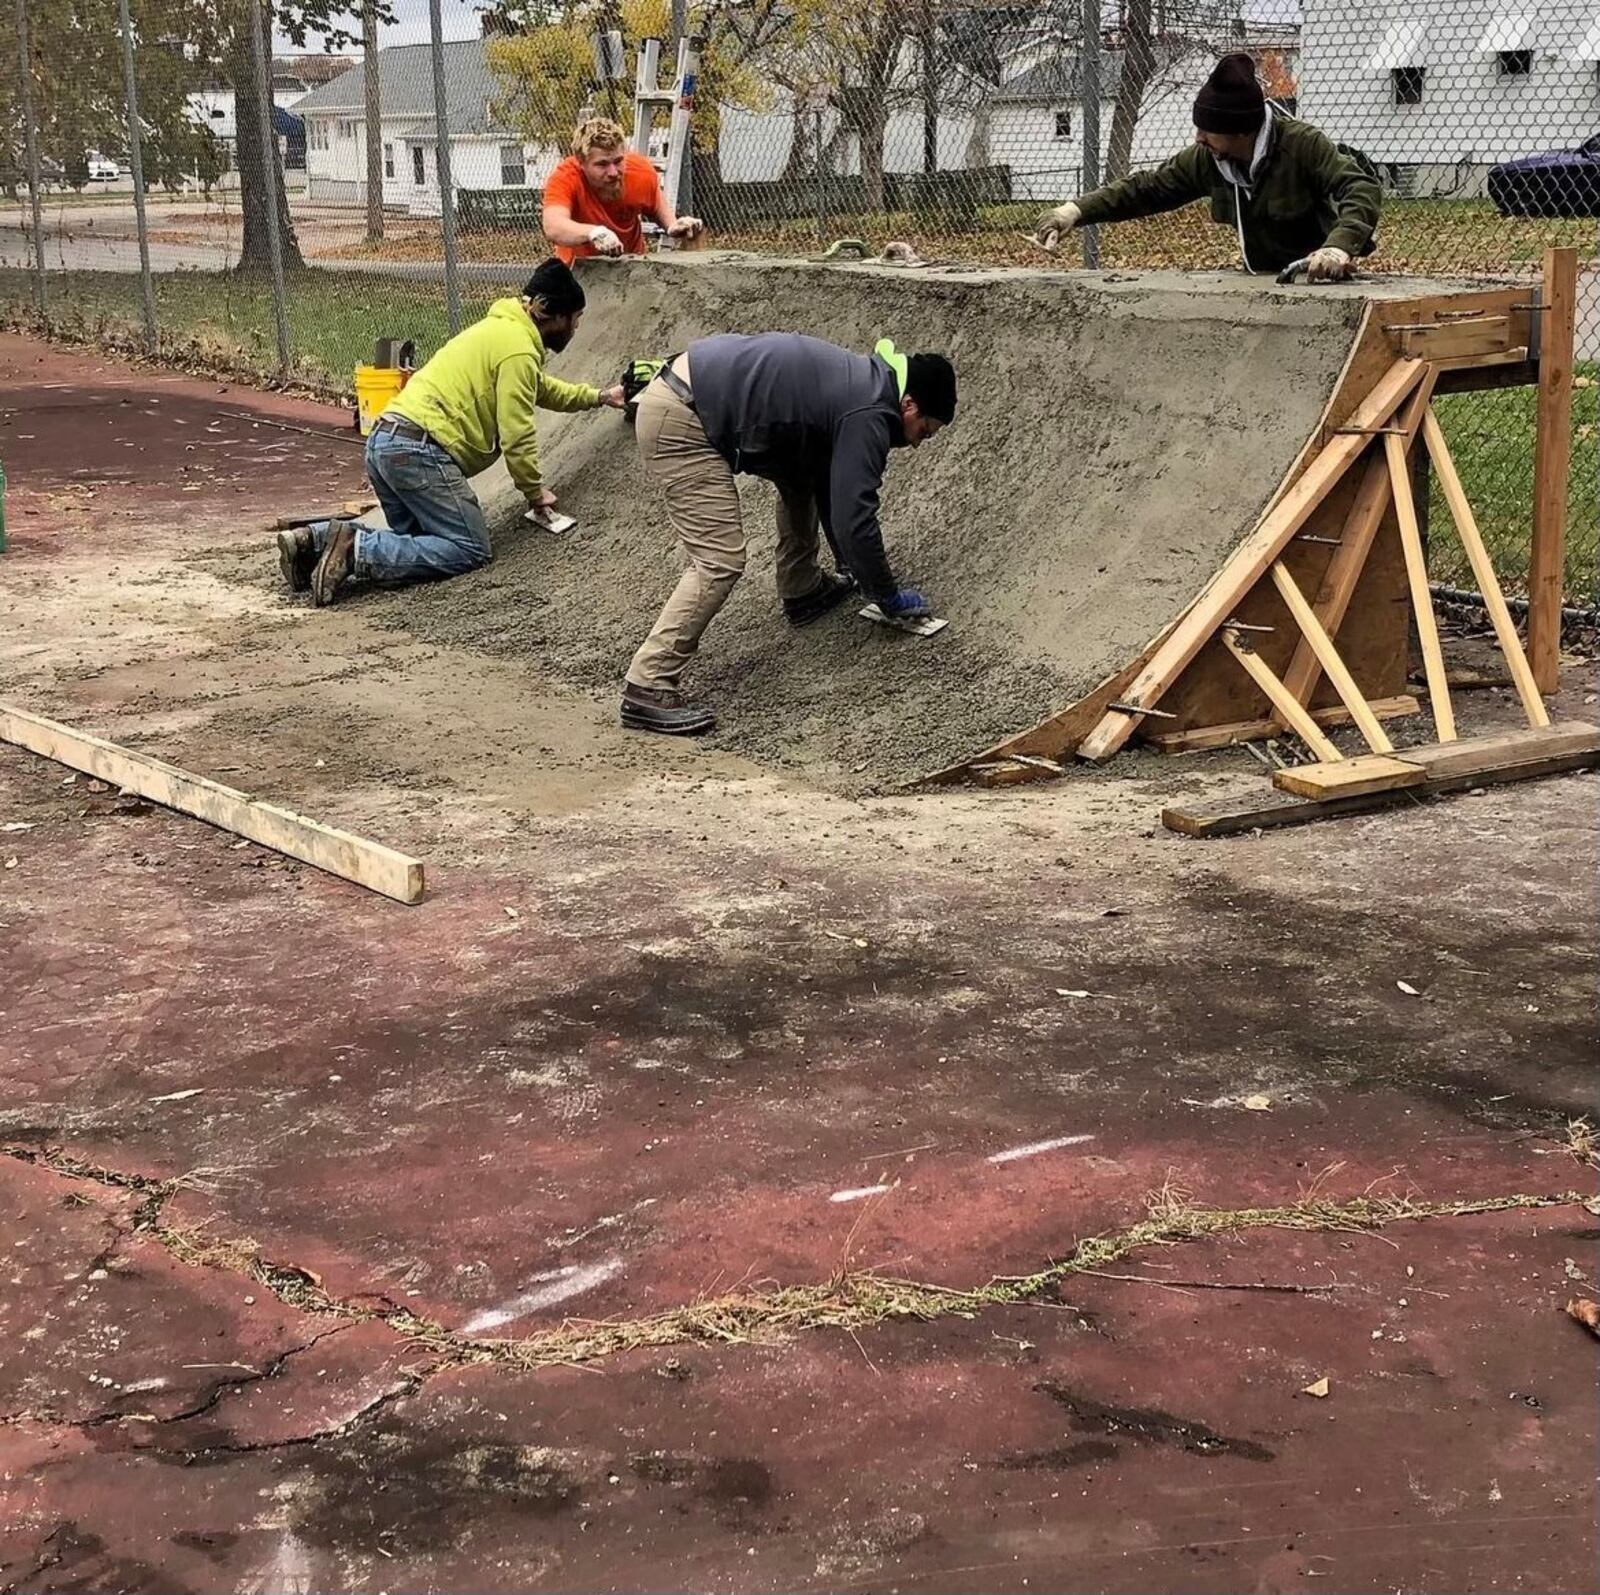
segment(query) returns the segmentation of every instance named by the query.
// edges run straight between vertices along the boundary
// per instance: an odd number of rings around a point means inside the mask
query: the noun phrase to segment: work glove
[[[1057,247],[1061,236],[1074,230],[1079,224],[1081,217],[1081,207],[1075,202],[1067,202],[1042,214],[1038,219],[1033,230],[1033,236],[1046,250],[1054,251]]]
[[[691,239],[697,238],[704,230],[703,220],[693,216],[680,216],[669,230],[669,236]]]
[[[589,243],[602,256],[619,256],[623,251],[621,240],[613,230],[603,225],[598,225],[590,230]]]
[[[1310,254],[1306,260],[1306,277],[1309,282],[1328,282],[1342,280],[1349,276],[1352,264],[1351,257],[1345,250],[1334,246],[1326,246]]]
[[[895,618],[914,619],[931,615],[932,607],[927,598],[916,589],[903,588],[896,591],[892,597],[879,603],[885,615]]]

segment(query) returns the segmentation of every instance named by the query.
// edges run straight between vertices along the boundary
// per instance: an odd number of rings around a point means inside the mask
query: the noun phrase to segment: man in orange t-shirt
[[[581,123],[573,135],[572,154],[562,161],[547,180],[543,197],[542,227],[555,255],[569,265],[578,258],[594,255],[613,257],[646,252],[641,218],[651,217],[671,236],[692,240],[703,232],[703,222],[692,216],[677,217],[662,188],[655,167],[646,157],[628,149],[622,127],[607,118],[594,118]]]

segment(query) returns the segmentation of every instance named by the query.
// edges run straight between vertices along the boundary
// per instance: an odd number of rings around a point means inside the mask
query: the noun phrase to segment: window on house
[[[1062,109],[1054,112],[1054,137],[1058,140],[1069,139],[1072,135],[1072,122],[1070,110]]]
[[[501,186],[506,187],[521,187],[526,185],[527,178],[524,151],[522,146],[513,144],[500,145]]]
[[[1426,68],[1418,66],[1397,67],[1392,71],[1393,89],[1393,100],[1396,105],[1417,105],[1423,103]]]
[[[424,150],[420,147],[413,147],[412,152],[412,170],[414,184],[419,187],[425,185],[426,177]]]
[[[392,142],[385,142],[383,146],[384,174],[387,179],[393,180],[396,174],[394,146]]]
[[[1500,50],[1497,55],[1500,76],[1525,76],[1531,74],[1533,54],[1531,49]]]

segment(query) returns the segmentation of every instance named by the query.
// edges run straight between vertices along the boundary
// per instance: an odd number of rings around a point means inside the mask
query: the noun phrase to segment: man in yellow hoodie
[[[534,508],[553,509],[556,497],[544,483],[537,451],[535,408],[566,412],[624,405],[621,385],[605,390],[555,379],[545,369],[546,356],[567,348],[582,317],[586,296],[567,265],[551,258],[535,269],[520,298],[499,299],[483,319],[450,340],[416,373],[374,424],[366,449],[367,472],[388,524],[384,529],[341,518],[283,532],[278,537],[280,567],[291,590],[310,591],[314,605],[327,606],[351,578],[389,585],[456,576],[485,565],[493,556],[484,512],[468,481],[502,454],[512,480]]]

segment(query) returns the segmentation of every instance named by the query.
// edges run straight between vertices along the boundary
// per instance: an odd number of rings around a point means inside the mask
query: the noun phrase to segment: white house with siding
[[[1402,194],[1472,198],[1482,193],[1489,168],[1495,163],[1549,150],[1573,149],[1600,131],[1600,5],[1593,0],[1303,0],[1300,114],[1388,167]]]
[[[549,147],[529,144],[494,117],[494,102],[500,88],[487,62],[485,40],[477,38],[444,44],[451,176],[455,189],[538,189],[561,155]],[[437,215],[440,209],[431,49],[424,43],[386,47],[378,52],[384,205],[419,215]],[[314,201],[364,205],[366,192],[365,67],[358,61],[349,71],[307,94],[294,109],[306,123],[309,194]]]

